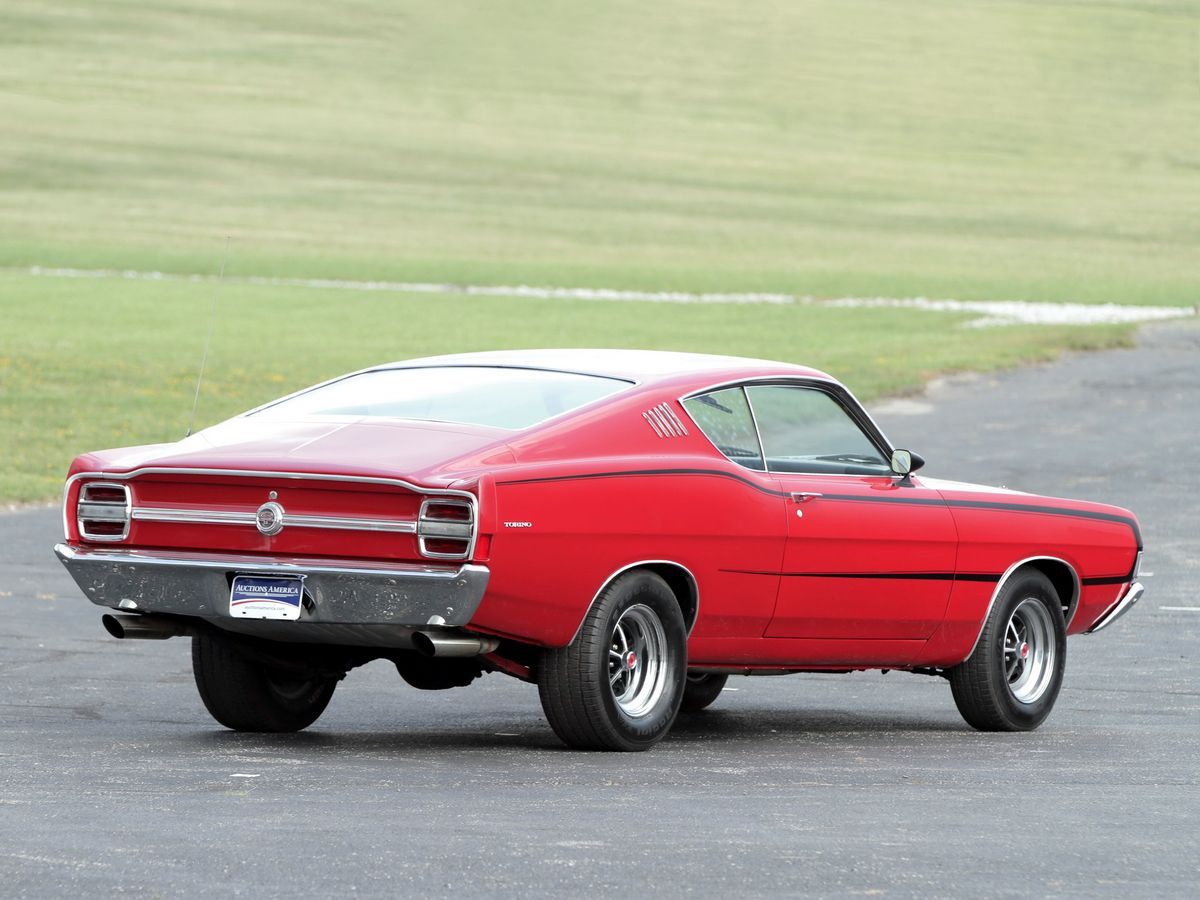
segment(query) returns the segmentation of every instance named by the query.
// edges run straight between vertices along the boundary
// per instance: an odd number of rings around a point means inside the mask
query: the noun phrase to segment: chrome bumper
[[[81,547],[58,544],[54,551],[84,593],[94,604],[124,611],[200,617],[222,628],[284,640],[403,646],[414,629],[430,626],[460,626],[468,624],[483,598],[490,572],[485,566],[465,565],[452,569],[416,564],[382,564],[351,560],[305,559],[207,553]],[[231,577],[236,574],[303,576],[307,601],[298,622],[281,622],[231,618],[229,611]]]
[[[1144,585],[1134,582],[1122,597],[1084,633],[1093,634],[1107,627],[1119,619],[1137,604],[1144,593]]]

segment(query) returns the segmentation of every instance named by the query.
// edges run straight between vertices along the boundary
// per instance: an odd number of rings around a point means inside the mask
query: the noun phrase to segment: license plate
[[[234,617],[293,621],[299,619],[302,607],[303,589],[303,579],[299,577],[269,577],[241,575],[233,578],[230,599],[230,614]]]

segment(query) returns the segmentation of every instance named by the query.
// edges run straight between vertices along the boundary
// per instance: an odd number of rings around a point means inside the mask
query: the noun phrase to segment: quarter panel
[[[972,651],[1002,574],[1015,563],[1031,557],[1050,557],[1063,560],[1075,570],[1083,585],[1079,604],[1067,632],[1073,634],[1085,631],[1115,600],[1131,572],[1138,548],[1138,539],[1131,516],[1122,509],[1026,495],[999,496],[957,491],[944,493],[960,533],[958,572],[992,576],[990,580],[955,580],[944,622],[919,656],[918,664],[944,666],[960,664]],[[1089,579],[1112,582],[1107,584],[1088,584]],[[1006,508],[995,508],[1000,500]],[[1029,509],[1011,508],[1026,505]]]
[[[471,625],[548,646],[569,644],[596,594],[614,572],[636,561],[649,559],[678,562],[692,572],[697,581],[700,607],[693,637],[715,634],[761,638],[774,606],[783,549],[784,506],[767,476],[686,473],[632,474],[617,471],[529,481],[497,481],[497,530],[492,540],[489,563],[492,573],[488,591]],[[764,574],[739,574],[747,568]]]

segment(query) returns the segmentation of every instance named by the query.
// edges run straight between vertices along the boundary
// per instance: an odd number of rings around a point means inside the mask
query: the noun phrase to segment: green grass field
[[[216,273],[228,242],[230,274],[665,289],[1195,305],[1200,241],[1200,105],[1196,2],[864,2],[531,2],[504,3],[264,0],[8,0],[0,8],[0,270],[0,490],[0,500],[51,497],[70,456],[81,449],[177,437],[183,430],[212,291],[205,285],[35,279],[16,270],[35,265]],[[352,294],[226,284],[200,424],[344,369],[430,351],[543,344],[655,346],[782,357],[830,368],[866,397],[913,388],[931,374],[962,368],[988,368],[1128,339],[1129,328],[962,329],[962,316],[806,307],[680,307]]]
[[[6,329],[0,368],[0,426],[6,463],[0,471],[0,497],[30,501],[55,495],[74,452],[133,443],[176,440],[184,435],[213,299],[217,300],[217,318],[196,423],[207,425],[306,384],[376,362],[435,353],[494,348],[499,344],[530,346],[645,346],[802,360],[842,376],[863,399],[917,387],[930,375],[953,370],[1010,365],[1047,358],[1065,346],[1092,347],[1122,343],[1128,329],[1033,326],[973,329],[960,328],[965,316],[889,309],[866,310],[803,306],[674,305],[375,294],[322,290],[142,282],[88,282],[40,280],[0,275],[0,298],[21,296],[0,306]]]

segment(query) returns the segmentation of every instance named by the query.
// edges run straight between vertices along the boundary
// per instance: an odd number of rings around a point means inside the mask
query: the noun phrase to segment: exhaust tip
[[[179,636],[184,636],[192,633],[192,627],[186,620],[175,617],[156,615],[124,615],[104,614],[101,620],[103,627],[114,638],[125,639],[161,640]]]
[[[434,657],[437,653],[437,649],[433,640],[426,632],[415,632],[412,637],[414,649],[423,656],[428,657]]]
[[[102,616],[101,622],[104,628],[113,638],[122,639],[126,637],[125,630],[119,619],[115,616],[108,614]]]
[[[437,633],[420,631],[413,634],[411,639],[415,650],[420,654],[427,657],[472,657],[490,653],[496,650],[499,645],[499,638],[460,633]]]

